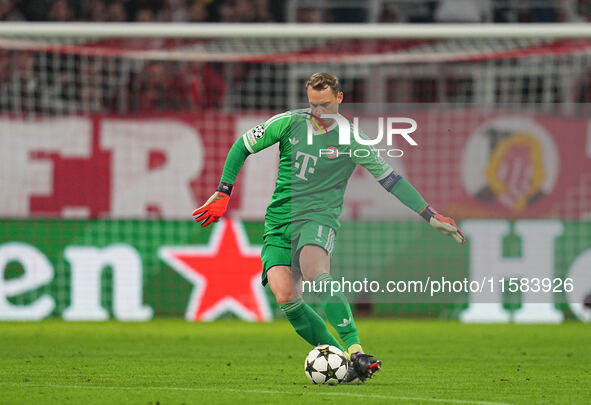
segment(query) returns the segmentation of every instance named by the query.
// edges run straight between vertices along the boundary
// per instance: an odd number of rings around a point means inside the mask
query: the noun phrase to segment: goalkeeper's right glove
[[[214,222],[218,222],[220,218],[226,211],[230,198],[233,185],[229,183],[221,182],[218,187],[216,192],[210,197],[204,205],[194,211],[192,215],[195,216],[195,221],[200,222],[202,227],[206,227]]]

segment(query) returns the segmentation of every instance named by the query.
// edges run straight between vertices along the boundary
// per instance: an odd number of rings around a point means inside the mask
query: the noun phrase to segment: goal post
[[[419,39],[423,38],[437,39],[480,38],[484,39],[519,38],[540,38],[571,39],[591,37],[591,27],[585,23],[545,24],[541,23],[525,24],[419,24],[327,24],[269,23],[110,23],[40,23],[2,22],[0,26],[0,36],[18,37],[70,38],[75,37],[98,38],[120,37],[125,38],[143,37],[190,38],[292,38],[300,39],[311,38],[326,38],[335,39],[344,38],[367,39]]]

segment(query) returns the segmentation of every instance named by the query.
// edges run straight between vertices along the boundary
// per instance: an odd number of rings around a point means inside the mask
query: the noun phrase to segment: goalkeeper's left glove
[[[216,192],[210,197],[204,205],[194,211],[192,215],[195,216],[195,221],[200,222],[202,227],[206,227],[214,222],[218,222],[220,218],[226,211],[230,198],[233,185],[229,183],[221,182],[218,187]]]
[[[438,213],[428,205],[428,206],[423,209],[420,214],[423,218],[429,222],[431,226],[439,231],[445,235],[453,237],[455,241],[461,244],[465,244],[466,241],[465,236],[462,231],[458,227],[453,219],[442,215]]]

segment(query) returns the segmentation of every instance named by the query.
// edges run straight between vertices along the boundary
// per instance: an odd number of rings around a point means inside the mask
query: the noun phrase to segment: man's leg
[[[316,294],[321,300],[326,317],[339,334],[346,346],[351,361],[347,375],[344,382],[350,383],[372,377],[381,367],[381,361],[370,355],[363,353],[357,331],[348,301],[342,292],[331,294],[330,288],[317,288],[312,291],[322,291]],[[299,260],[303,276],[308,280],[313,280],[314,284],[321,283],[324,287],[333,281],[329,273],[330,267],[330,256],[327,251],[317,245],[309,244],[303,246],[300,251]]]
[[[349,303],[343,293],[339,292],[331,295],[330,287],[327,291],[324,287],[317,295],[321,301],[321,305],[328,320],[338,333],[350,353],[362,351],[358,334]],[[333,281],[330,275],[330,257],[326,250],[316,245],[306,245],[301,248],[299,259],[302,273],[307,280],[322,284],[328,283],[327,286]]]
[[[320,344],[327,344],[335,346],[343,350],[343,348],[336,338],[331,334],[322,318],[307,304],[303,301],[299,289],[300,281],[299,272],[296,276],[289,266],[274,266],[267,271],[267,277],[268,283],[281,309],[298,334],[314,347]]]

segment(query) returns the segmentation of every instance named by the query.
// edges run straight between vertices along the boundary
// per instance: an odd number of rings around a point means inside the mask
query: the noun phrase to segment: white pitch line
[[[22,388],[51,388],[74,389],[92,389],[115,390],[154,390],[177,391],[204,392],[215,392],[219,393],[223,391],[241,393],[253,393],[283,395],[298,395],[301,393],[267,390],[245,389],[227,389],[221,390],[214,388],[188,387],[170,387],[164,386],[156,387],[152,386],[140,387],[136,386],[132,387],[85,385],[67,385],[49,384],[43,385],[39,384],[15,383],[0,383],[0,386],[10,386]],[[346,396],[351,397],[379,399],[415,401],[461,404],[484,405],[513,405],[513,404],[497,402],[473,400],[448,399],[440,398],[416,397],[394,396],[375,394],[362,394],[342,392],[321,392],[307,391],[304,395]]]

